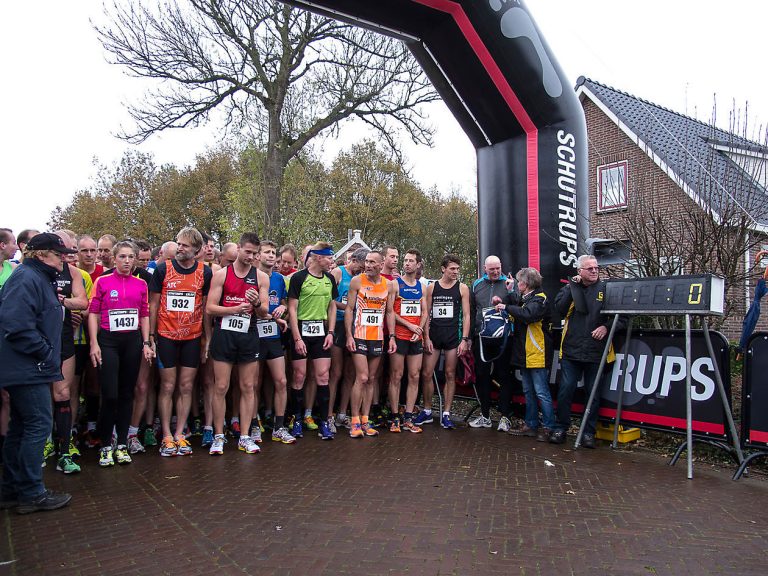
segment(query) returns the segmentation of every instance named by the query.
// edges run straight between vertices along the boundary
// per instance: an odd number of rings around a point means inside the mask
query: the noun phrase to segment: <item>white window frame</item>
[[[607,212],[626,209],[628,206],[628,161],[625,160],[617,162],[597,166],[597,212]],[[608,205],[604,202],[606,195],[604,191],[605,185],[609,184],[608,179],[613,180],[614,176],[609,176],[613,172],[620,176],[623,171],[623,177],[615,178],[618,185],[616,202]],[[623,200],[621,197],[623,191]]]
[[[666,257],[662,256],[659,260],[662,269],[666,268],[664,276],[670,276],[683,275],[683,272],[681,264],[681,258],[677,256]],[[640,274],[640,268],[637,259],[631,259],[624,262],[624,278],[641,278],[645,276]],[[673,274],[668,273],[670,269],[674,270]],[[664,266],[668,264],[671,266]]]

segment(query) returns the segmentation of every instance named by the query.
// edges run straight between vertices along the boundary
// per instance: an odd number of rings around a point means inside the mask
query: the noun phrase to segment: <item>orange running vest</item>
[[[357,294],[355,306],[354,337],[363,340],[384,340],[384,325],[387,299],[388,295],[388,281],[382,276],[379,283],[375,284],[369,280],[367,274],[361,274],[361,287]]]
[[[163,283],[157,320],[157,331],[159,335],[172,340],[182,341],[195,339],[202,335],[204,271],[204,265],[198,261],[194,272],[190,274],[181,274],[176,271],[171,261],[168,261],[165,278]]]

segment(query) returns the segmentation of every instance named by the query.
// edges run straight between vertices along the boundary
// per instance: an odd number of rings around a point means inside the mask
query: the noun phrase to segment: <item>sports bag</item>
[[[481,328],[478,334],[479,338],[480,354],[481,360],[486,363],[491,362],[499,358],[504,351],[510,334],[512,330],[512,325],[508,313],[504,310],[499,311],[494,307],[483,310],[483,315]],[[499,350],[497,355],[489,359],[485,359],[484,345],[484,341],[493,341],[499,345]]]

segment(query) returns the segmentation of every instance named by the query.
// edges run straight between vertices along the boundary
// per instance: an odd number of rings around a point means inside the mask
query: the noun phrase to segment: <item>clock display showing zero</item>
[[[722,315],[724,310],[724,279],[709,273],[704,275],[685,275],[662,277],[652,277],[636,279],[611,279],[606,282],[606,292],[604,296],[603,312],[610,314],[652,314],[656,315],[687,314],[707,314]]]

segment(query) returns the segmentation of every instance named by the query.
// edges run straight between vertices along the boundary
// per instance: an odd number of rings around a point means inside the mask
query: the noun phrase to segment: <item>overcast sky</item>
[[[0,224],[16,231],[29,227],[42,229],[56,204],[66,205],[75,191],[88,187],[95,173],[94,158],[110,166],[131,146],[113,136],[120,126],[131,123],[122,105],[139,97],[147,84],[126,76],[120,68],[106,64],[105,56],[88,20],[101,18],[101,2],[44,0],[36,3],[6,2],[0,22],[0,65],[4,75],[0,97],[3,118],[0,145],[0,196],[4,205]],[[733,107],[743,113],[749,104],[750,137],[759,140],[768,116],[766,76],[763,70],[765,23],[768,19],[767,3],[738,0],[727,2],[678,0],[627,2],[600,0],[529,0],[526,4],[572,85],[582,75],[708,122],[716,99],[718,124],[726,128]],[[429,108],[430,118],[437,130],[435,149],[407,145],[406,150],[414,175],[425,188],[436,184],[444,193],[456,188],[470,197],[475,194],[475,151],[441,102]],[[158,163],[193,164],[195,156],[216,143],[217,126],[175,132],[154,136],[138,149],[153,153]],[[338,140],[324,142],[323,153],[328,159],[360,138],[360,130],[343,130]]]

